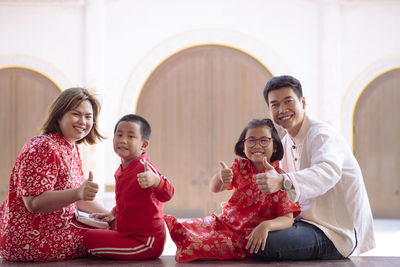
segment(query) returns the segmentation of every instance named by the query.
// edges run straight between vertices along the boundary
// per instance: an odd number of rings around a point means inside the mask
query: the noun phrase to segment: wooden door
[[[43,75],[33,71],[21,68],[7,68],[5,69],[0,69],[0,112],[1,116],[0,145],[1,149],[0,158],[0,200],[1,202],[6,198],[11,171],[15,161],[23,145],[32,137],[39,134],[39,129],[46,115],[47,109],[51,102],[59,95],[60,91],[56,85]]]
[[[374,218],[400,218],[400,177],[398,169],[400,165],[400,121],[399,117],[400,111],[400,68],[386,73],[378,77],[367,86],[361,95],[357,103],[354,115],[354,153],[361,167],[366,185]]]
[[[256,60],[243,52],[228,47],[212,45],[206,45],[188,49],[174,55],[161,64],[151,75],[144,86],[139,99],[136,113],[145,117],[150,123],[152,127],[152,135],[148,151],[152,161],[164,175],[166,175],[175,187],[175,197],[165,205],[165,212],[181,217],[197,217],[207,215],[213,212],[220,212],[220,203],[229,199],[231,192],[224,192],[216,194],[210,193],[208,187],[209,180],[219,169],[219,161],[223,159],[229,166],[234,158],[233,148],[242,130],[249,120],[253,118],[260,118],[268,116],[267,106],[263,98],[263,89],[267,81],[272,77],[268,70]]]

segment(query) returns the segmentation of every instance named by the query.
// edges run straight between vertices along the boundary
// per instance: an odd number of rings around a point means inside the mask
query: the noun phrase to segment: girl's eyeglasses
[[[250,148],[254,147],[256,144],[258,140],[259,142],[259,144],[263,147],[265,147],[269,145],[273,140],[273,138],[269,137],[261,137],[263,138],[256,139],[252,138],[244,139],[243,141],[246,146]]]

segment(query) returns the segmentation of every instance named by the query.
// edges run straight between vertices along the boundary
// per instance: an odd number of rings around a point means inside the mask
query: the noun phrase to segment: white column
[[[104,91],[105,81],[104,69],[105,55],[105,11],[104,0],[86,0],[84,8],[84,37],[83,35],[84,43],[84,65],[85,72],[86,84],[100,93]]]
[[[84,45],[83,49],[84,65],[83,67],[84,71],[85,87],[95,92],[96,95],[102,105],[102,109],[98,119],[99,129],[100,133],[104,134],[104,111],[106,108],[106,99],[107,99],[105,87],[106,83],[105,74],[105,11],[104,0],[85,0],[85,3],[83,13],[84,26],[83,35]],[[105,172],[106,161],[105,157],[106,153],[106,146],[105,142],[100,142],[98,144],[86,147],[86,166],[84,166],[87,173],[90,169],[94,175],[94,181],[99,184],[99,192],[96,198],[101,202],[104,196]]]
[[[316,74],[318,81],[318,86],[317,90],[318,94],[318,101],[320,104],[315,108],[318,110],[317,115],[318,118],[331,124],[336,128],[339,129],[340,125],[340,108],[343,89],[341,67],[341,10],[340,1],[334,0],[320,0],[320,18],[318,22],[319,24],[319,48],[318,55],[319,61],[318,63],[320,72]]]

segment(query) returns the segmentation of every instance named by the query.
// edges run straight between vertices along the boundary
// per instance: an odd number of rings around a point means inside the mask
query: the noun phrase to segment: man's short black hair
[[[263,94],[266,102],[269,107],[268,95],[270,91],[277,90],[285,87],[289,87],[293,89],[294,93],[298,96],[299,101],[303,95],[301,83],[295,78],[291,76],[287,75],[283,75],[281,76],[277,76],[270,79],[265,86]]]

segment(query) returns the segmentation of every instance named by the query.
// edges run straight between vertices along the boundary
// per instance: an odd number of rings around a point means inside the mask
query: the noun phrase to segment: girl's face
[[[263,164],[263,158],[266,157],[267,161],[270,162],[271,156],[275,150],[273,140],[271,134],[270,128],[265,126],[253,128],[248,129],[246,135],[244,143],[244,152],[248,159],[253,163],[259,164]]]
[[[140,156],[142,152],[148,145],[148,141],[142,139],[140,124],[133,122],[127,121],[123,121],[118,124],[113,140],[113,145],[115,153],[120,157],[123,162],[131,162]]]
[[[68,111],[58,120],[59,126],[62,133],[64,137],[72,144],[73,144],[87,136],[92,128],[93,124],[93,109],[91,103],[87,100],[83,100],[79,105]]]

